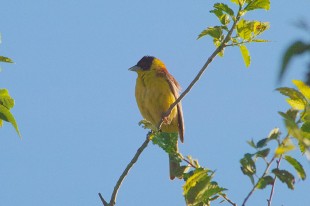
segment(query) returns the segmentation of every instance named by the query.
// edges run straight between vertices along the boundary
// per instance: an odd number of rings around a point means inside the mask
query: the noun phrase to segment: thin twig
[[[181,159],[186,162],[192,167],[197,169],[197,166],[193,165],[190,161],[183,157]]]
[[[98,193],[99,196],[104,206],[109,206],[109,205],[102,196],[101,193]]]
[[[225,195],[220,194],[222,198],[223,198],[232,205],[235,206],[237,206],[237,204],[232,201]]]
[[[269,206],[271,206],[272,199],[274,192],[275,185],[277,177],[275,174],[274,180],[272,184],[272,186],[269,199],[267,199],[268,205]],[[275,168],[279,169],[280,163],[282,159],[282,154],[279,158],[279,160],[277,160],[277,167]]]
[[[250,197],[254,192],[257,187],[258,184],[260,179],[264,177],[266,175],[267,175],[268,172],[271,165],[276,158],[276,155],[274,155],[272,159],[268,162],[266,168],[264,172],[258,180],[256,184],[253,187],[249,193],[244,200],[242,204],[242,206],[245,206],[246,203]]]
[[[99,196],[104,206],[113,206],[115,205],[118,191],[123,181],[127,175],[130,170],[137,161],[140,155],[147,146],[150,141],[150,137],[149,139],[150,134],[148,134],[146,139],[143,143],[139,148],[134,156],[123,172],[122,174],[119,178],[114,188],[109,205],[103,198],[99,192]]]
[[[160,129],[163,123],[165,118],[169,116],[174,107],[189,93],[192,88],[200,78],[205,71],[209,65],[213,60],[226,46],[227,42],[229,42],[231,38],[231,36],[236,26],[238,21],[240,20],[241,16],[240,12],[242,8],[241,9],[241,5],[239,8],[238,14],[231,28],[228,32],[226,36],[222,42],[219,47],[216,48],[216,49],[211,55],[190,84],[182,93],[176,100],[173,104],[171,104],[169,108],[163,115],[161,120],[158,125],[159,130]]]

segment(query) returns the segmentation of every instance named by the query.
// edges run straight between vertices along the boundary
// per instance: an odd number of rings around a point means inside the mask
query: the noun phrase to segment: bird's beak
[[[139,67],[135,65],[135,66],[132,67],[127,70],[131,71],[136,71],[140,69],[140,67]]]

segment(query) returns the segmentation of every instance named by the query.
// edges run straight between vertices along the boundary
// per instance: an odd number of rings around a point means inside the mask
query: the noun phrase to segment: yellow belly
[[[138,75],[136,83],[136,91],[135,93],[138,106],[141,114],[142,114],[143,118],[149,121],[154,125],[157,126],[162,117],[163,113],[167,111],[171,104],[175,101],[175,97],[171,91],[169,84],[164,77],[158,76],[151,74],[146,75]],[[163,124],[161,128],[163,132],[178,132],[177,113],[177,108],[175,107],[167,119],[167,124]]]

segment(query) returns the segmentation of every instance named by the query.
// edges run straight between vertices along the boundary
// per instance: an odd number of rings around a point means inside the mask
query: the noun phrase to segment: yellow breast
[[[152,124],[157,126],[162,117],[163,113],[167,111],[170,106],[175,100],[175,98],[167,81],[164,77],[158,75],[154,72],[146,72],[144,73],[138,73],[138,77],[136,83],[136,89],[135,94],[138,106],[143,118],[151,122]],[[162,131],[167,132],[178,132],[177,115],[177,111],[176,106],[167,119],[167,124],[162,125]]]

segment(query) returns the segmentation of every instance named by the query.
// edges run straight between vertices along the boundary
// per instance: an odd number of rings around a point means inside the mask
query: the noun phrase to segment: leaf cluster
[[[227,4],[221,3],[217,3],[213,5],[214,9],[209,12],[213,13],[218,19],[221,25],[219,25],[208,27],[204,30],[198,35],[198,39],[199,39],[205,36],[210,36],[213,40],[214,45],[218,47],[223,44],[225,45],[219,54],[219,56],[224,56],[224,48],[228,46],[238,46],[239,48],[246,67],[250,66],[251,59],[250,54],[246,46],[247,43],[258,42],[268,42],[268,40],[257,38],[270,27],[268,22],[262,22],[255,20],[245,20],[243,17],[246,13],[253,10],[261,9],[270,10],[270,0],[230,0],[239,6],[239,10],[235,13]],[[232,24],[233,31],[230,33],[228,26]],[[226,35],[229,38],[225,38]]]
[[[6,89],[0,89],[0,127],[4,126],[3,125],[3,121],[5,121],[11,123],[20,137],[21,137],[21,135],[19,131],[18,126],[15,119],[10,110],[14,107],[14,100],[9,94],[8,90]],[[0,62],[9,63],[13,63],[12,59],[8,58],[9,57],[0,56]],[[1,39],[0,38],[0,41],[1,43]],[[0,37],[1,38],[1,34]]]
[[[310,107],[309,103],[310,95],[310,87],[303,82],[298,80],[293,80],[293,82],[298,89],[284,87],[276,89],[282,94],[288,97],[286,100],[291,107],[287,112],[278,112],[283,117],[287,132],[285,136],[281,137],[281,133],[278,127],[271,131],[267,137],[255,142],[254,140],[248,141],[249,145],[256,150],[254,153],[246,153],[240,161],[242,173],[249,177],[253,185],[253,191],[256,189],[264,189],[269,185],[273,187],[277,178],[283,183],[286,184],[289,189],[294,189],[295,183],[295,177],[289,170],[280,168],[280,164],[281,160],[286,161],[296,173],[301,180],[306,180],[306,173],[301,163],[289,154],[289,152],[295,149],[297,144],[302,154],[309,152],[310,144],[310,118],[309,112]],[[262,160],[265,164],[265,171],[258,177],[256,164],[258,160]],[[271,141],[276,144],[276,148],[272,151]]]

